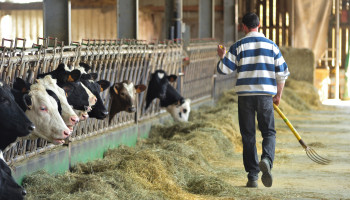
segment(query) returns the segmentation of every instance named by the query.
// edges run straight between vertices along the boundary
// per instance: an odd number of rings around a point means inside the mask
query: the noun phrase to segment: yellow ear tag
[[[68,95],[69,94],[65,93],[66,97],[68,97]]]
[[[100,92],[103,92],[104,90],[101,86],[100,88]]]
[[[70,74],[67,80],[69,82],[74,82],[74,80],[71,76]]]
[[[141,93],[142,92],[140,88],[139,87],[136,89],[136,93]]]
[[[114,90],[116,94],[119,94],[117,89],[114,87]]]

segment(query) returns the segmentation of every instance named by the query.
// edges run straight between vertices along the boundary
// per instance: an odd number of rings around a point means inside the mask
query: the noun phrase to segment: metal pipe
[[[339,99],[339,59],[340,55],[339,48],[339,0],[336,0],[336,31],[335,35],[336,41],[336,55],[335,72],[335,82],[336,80],[335,87],[335,99]]]

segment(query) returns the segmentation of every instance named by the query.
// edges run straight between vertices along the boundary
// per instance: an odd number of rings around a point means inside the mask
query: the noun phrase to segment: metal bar
[[[45,38],[49,37],[49,36],[53,37],[58,38],[59,41],[63,41],[67,44],[70,44],[71,38],[71,27],[70,29],[71,23],[70,17],[71,13],[71,10],[70,1],[66,0],[44,0],[43,2],[44,28],[44,34]]]
[[[117,5],[117,24],[118,38],[128,38],[137,39],[138,37],[138,1],[140,0],[118,0]]]
[[[336,43],[336,54],[335,71],[335,99],[339,99],[339,60],[340,56],[339,47],[339,13],[339,0],[336,0],[336,29],[335,33]]]
[[[198,16],[199,24],[199,38],[211,38],[213,37],[212,33],[213,27],[212,18],[213,20],[213,9],[212,0],[200,0],[199,3],[199,18]]]

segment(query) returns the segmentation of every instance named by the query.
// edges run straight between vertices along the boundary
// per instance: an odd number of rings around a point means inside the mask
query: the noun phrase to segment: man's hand
[[[281,97],[279,96],[281,95],[275,95],[273,98],[273,103],[278,106],[280,102]]]
[[[225,57],[226,51],[226,47],[222,45],[218,45],[217,52],[217,53],[221,60],[222,59]]]
[[[278,106],[280,102],[282,96],[282,92],[285,84],[284,80],[283,82],[278,82],[277,85],[277,93],[273,98],[273,103],[277,105]]]

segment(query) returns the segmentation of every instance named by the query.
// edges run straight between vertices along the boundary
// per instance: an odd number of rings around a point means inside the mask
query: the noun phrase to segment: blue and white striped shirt
[[[223,60],[218,63],[217,70],[220,74],[233,74],[233,76],[236,80],[236,84],[235,88],[237,95],[241,96],[246,95],[275,95],[277,92],[277,82],[283,82],[288,78],[289,74],[287,65],[277,45],[272,41],[266,38],[263,33],[255,32],[249,32],[246,36],[232,45]]]

